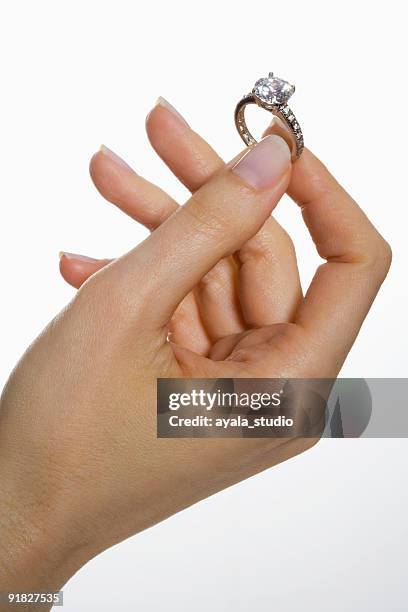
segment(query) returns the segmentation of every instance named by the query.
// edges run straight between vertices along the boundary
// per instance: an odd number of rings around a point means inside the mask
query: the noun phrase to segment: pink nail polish
[[[167,109],[170,112],[179,119],[187,126],[189,127],[188,124],[184,118],[165,98],[161,97],[159,97],[156,102],[156,106],[160,106]]]
[[[104,145],[101,145],[100,150],[100,152],[104,155],[108,157],[117,165],[127,169],[133,172],[134,172],[132,168],[118,155],[110,149]]]
[[[76,254],[68,252],[63,252],[63,251],[59,253],[60,258],[65,257],[70,260],[75,260],[90,263],[97,263],[98,261],[97,259],[89,257],[84,255]]]
[[[285,141],[280,137],[276,135],[268,135],[246,153],[233,167],[232,171],[240,177],[247,184],[259,190],[267,189],[273,187],[283,177],[290,167],[291,163],[291,156],[289,148]]]

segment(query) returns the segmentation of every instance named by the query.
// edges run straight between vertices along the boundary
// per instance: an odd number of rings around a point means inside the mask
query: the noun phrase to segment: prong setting
[[[257,142],[248,129],[245,119],[245,107],[249,104],[255,104],[277,116],[286,126],[292,136],[293,147],[292,148],[292,160],[294,161],[300,157],[304,147],[304,140],[301,128],[299,123],[293,112],[287,104],[288,101],[295,91],[295,86],[280,78],[274,76],[273,72],[269,72],[268,76],[257,80],[251,92],[243,97],[238,104],[235,110],[235,123],[238,131],[241,137],[247,146],[252,146]]]
[[[261,106],[265,106],[267,108],[280,106],[286,104],[295,91],[295,87],[283,79],[274,76],[273,72],[269,72],[268,76],[257,80],[252,91],[255,97]]]

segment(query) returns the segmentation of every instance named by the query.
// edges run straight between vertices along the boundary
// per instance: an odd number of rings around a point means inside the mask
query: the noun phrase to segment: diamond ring
[[[283,127],[279,128],[279,122],[276,122],[273,131],[285,138],[291,148],[293,161],[299,158],[304,148],[304,141],[302,131],[298,122],[294,114],[287,104],[289,99],[295,90],[295,86],[280,78],[276,77],[271,71],[268,76],[257,80],[251,92],[243,97],[239,102],[235,110],[235,123],[240,136],[247,146],[251,146],[257,142],[248,129],[245,119],[245,109],[248,104],[256,104],[262,108],[269,111],[281,121],[283,122],[287,129]]]

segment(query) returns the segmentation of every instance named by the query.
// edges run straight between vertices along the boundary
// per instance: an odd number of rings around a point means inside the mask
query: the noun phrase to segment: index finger
[[[391,249],[358,205],[338,183],[323,164],[310,151],[305,150],[300,158],[293,166],[288,193],[301,207],[303,217],[319,254],[327,262],[318,268],[309,289],[296,314],[295,322],[311,331],[320,346],[323,342],[329,355],[341,363],[353,344],[354,340],[387,273],[391,262]]]

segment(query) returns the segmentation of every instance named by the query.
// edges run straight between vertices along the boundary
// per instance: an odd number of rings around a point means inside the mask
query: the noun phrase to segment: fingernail
[[[156,102],[156,106],[160,106],[167,109],[170,112],[179,119],[187,126],[189,127],[188,123],[180,113],[164,98],[163,97],[159,97]]]
[[[83,255],[60,251],[59,256],[60,260],[64,257],[70,260],[75,260],[90,263],[97,263],[98,261],[97,259],[93,258]]]
[[[287,144],[282,138],[276,135],[268,135],[252,148],[233,166],[232,171],[240,177],[244,182],[258,190],[267,189],[277,183],[290,167],[291,161],[291,155]]]
[[[282,128],[282,129],[291,134],[292,133],[290,129],[288,127],[280,118],[276,116],[272,116],[272,118],[268,127],[266,131],[273,129],[276,127]],[[272,134],[273,132],[269,133]],[[270,134],[265,134],[268,135]]]
[[[110,149],[104,145],[102,144],[100,148],[100,152],[104,155],[108,157],[110,159],[117,165],[125,168],[133,172],[135,171],[118,155]]]

